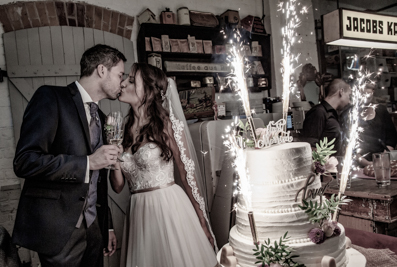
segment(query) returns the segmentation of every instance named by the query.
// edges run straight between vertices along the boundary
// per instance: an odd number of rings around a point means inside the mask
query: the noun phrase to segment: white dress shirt
[[[79,91],[83,101],[87,119],[88,127],[91,119],[90,108],[89,102],[93,102],[92,99],[85,89],[84,89],[78,81],[75,82],[75,83]],[[85,179],[85,183],[89,183],[89,159],[87,155],[87,166]],[[98,102],[94,102],[97,104],[98,104]]]

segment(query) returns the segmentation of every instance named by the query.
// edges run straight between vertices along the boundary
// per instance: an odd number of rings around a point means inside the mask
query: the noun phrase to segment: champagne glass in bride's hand
[[[109,144],[120,146],[123,140],[124,120],[124,119],[121,112],[119,111],[115,111],[117,112],[112,112],[107,116],[107,120],[105,126],[105,131],[107,140]],[[114,165],[111,165],[105,168],[109,169],[114,170],[116,170],[115,169]],[[119,157],[117,159],[118,161],[123,162]]]

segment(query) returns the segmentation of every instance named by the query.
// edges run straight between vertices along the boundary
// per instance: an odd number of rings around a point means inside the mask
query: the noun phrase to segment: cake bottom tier
[[[315,244],[311,242],[293,243],[288,244],[293,250],[293,254],[300,257],[293,259],[297,262],[303,264],[308,267],[316,267],[321,266],[321,263],[323,256],[329,256],[335,258],[336,264],[337,267],[345,267],[348,262],[345,246],[345,230],[341,224],[337,224],[341,229],[341,234],[338,236],[326,239],[323,244]],[[255,247],[253,244],[252,238],[244,236],[238,233],[235,225],[230,232],[229,243],[233,248],[239,266],[244,267],[255,267],[256,257],[253,255]]]

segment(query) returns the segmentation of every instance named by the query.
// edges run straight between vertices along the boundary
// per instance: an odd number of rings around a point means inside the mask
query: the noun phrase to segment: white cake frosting
[[[234,251],[240,266],[256,266],[253,251],[254,246],[248,218],[248,212],[253,211],[259,241],[263,242],[266,239],[277,240],[288,231],[289,245],[294,249],[294,253],[300,256],[295,260],[308,266],[320,266],[322,257],[326,255],[334,257],[338,266],[345,266],[347,262],[345,251],[345,238],[343,225],[338,224],[342,231],[340,236],[329,238],[322,244],[314,244],[308,237],[308,232],[316,226],[310,223],[306,214],[297,206],[301,204],[302,193],[298,195],[297,201],[295,201],[296,194],[306,183],[307,177],[312,173],[312,152],[309,144],[296,142],[273,146],[265,149],[258,149],[248,148],[244,150],[245,155],[251,193],[248,197],[239,195],[237,205],[236,225],[231,229],[229,241]],[[321,187],[320,177],[316,177],[313,183],[308,185],[307,189],[317,189]],[[317,196],[316,201],[321,200]]]

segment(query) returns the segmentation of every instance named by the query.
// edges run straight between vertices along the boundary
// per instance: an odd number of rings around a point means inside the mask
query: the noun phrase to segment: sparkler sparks
[[[295,66],[299,59],[300,54],[292,55],[291,48],[295,42],[301,42],[301,39],[297,37],[295,30],[300,26],[302,22],[299,17],[300,14],[307,14],[308,8],[299,4],[296,0],[291,0],[286,2],[282,2],[278,5],[278,9],[285,17],[285,27],[282,28],[283,42],[283,46],[281,52],[283,56],[282,64],[283,82],[283,120],[287,121],[290,91],[294,89],[294,81],[289,80],[291,75],[299,65]],[[228,85],[240,96],[247,119],[251,129],[251,135],[256,146],[258,143],[249,102],[249,94],[246,82],[246,75],[249,70],[249,62],[244,56],[243,51],[244,51],[240,33],[236,30],[233,34],[233,41],[229,42],[232,46],[230,50],[227,59],[233,72],[228,76]],[[246,158],[243,150],[244,146],[243,137],[239,136],[235,129],[229,130],[229,134],[225,140],[225,145],[227,145],[235,157],[234,166],[239,177],[239,181],[237,189],[240,196],[244,197],[249,209],[250,207],[251,194],[248,171],[246,168]],[[285,123],[283,136],[288,136]],[[233,125],[238,125],[237,120]],[[296,7],[299,6],[300,10]]]
[[[236,30],[233,37],[237,42],[235,43],[231,42],[232,46],[227,59],[231,68],[232,72],[229,76],[231,88],[236,92],[237,92],[241,99],[246,116],[249,124],[250,124],[252,137],[256,143],[257,138],[255,132],[255,126],[253,122],[252,114],[249,101],[249,92],[247,87],[246,78],[246,74],[250,69],[249,62],[243,54],[244,49],[240,33]]]
[[[238,175],[238,182],[233,185],[236,186],[236,191],[232,193],[234,197],[239,194],[240,196],[244,198],[246,205],[247,203],[247,208],[251,207],[251,187],[250,187],[248,171],[246,167],[246,160],[244,152],[244,144],[241,136],[237,136],[237,134],[234,125],[238,125],[238,121],[236,121],[230,126],[232,127],[227,127],[225,131],[230,134],[223,136],[224,140],[224,144],[229,148],[229,151],[235,159],[232,165],[235,169],[235,171]]]
[[[359,151],[360,140],[359,136],[362,131],[362,129],[359,125],[360,118],[362,118],[362,114],[359,112],[364,109],[368,103],[369,95],[365,91],[366,83],[375,84],[370,78],[374,75],[367,69],[365,69],[361,66],[358,73],[358,77],[352,89],[352,95],[351,102],[352,108],[349,115],[350,129],[348,136],[348,144],[345,153],[345,157],[343,163],[340,186],[338,196],[339,200],[344,193],[347,185],[348,176],[351,175],[351,171],[359,167],[355,165],[354,160],[356,155],[356,151]],[[368,59],[372,57],[370,54],[363,57],[363,59]],[[337,213],[336,211],[333,216],[333,220],[336,221]]]
[[[280,11],[284,14],[284,18],[286,22],[285,26],[282,28],[283,44],[282,54],[283,58],[282,66],[283,82],[283,119],[287,120],[288,111],[289,105],[289,99],[291,91],[292,85],[290,78],[291,75],[297,67],[293,65],[298,61],[300,54],[294,56],[291,50],[292,47],[296,41],[297,36],[296,29],[300,26],[302,22],[299,17],[299,14],[304,14],[308,13],[308,7],[302,6],[300,11],[297,10],[297,5],[300,6],[300,4],[295,0],[284,2],[279,3],[278,7]]]

